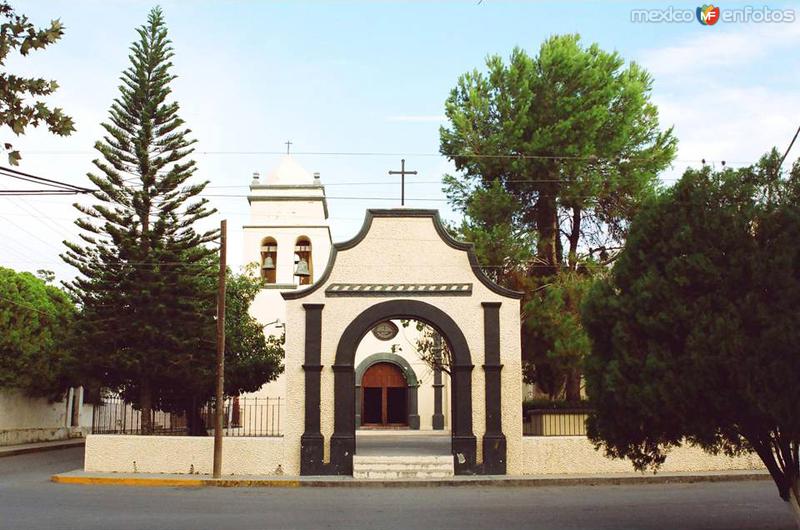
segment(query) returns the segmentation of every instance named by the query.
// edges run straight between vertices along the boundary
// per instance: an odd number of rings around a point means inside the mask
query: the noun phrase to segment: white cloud
[[[800,114],[800,90],[776,90],[762,85],[748,88],[718,87],[710,98],[689,97],[685,94],[656,98],[663,124],[675,124],[675,132],[680,141],[677,167],[684,168],[689,162],[704,158],[710,161],[726,160],[728,164],[737,165],[752,163],[762,154],[774,146],[784,149],[797,127]]]
[[[665,126],[674,125],[679,144],[679,152],[673,169],[662,176],[670,180],[678,177],[687,166],[699,167],[701,158],[719,167],[723,159],[730,166],[749,165],[773,147],[784,150],[798,125],[800,117],[800,89],[787,73],[795,70],[793,52],[800,44],[800,24],[762,24],[742,26],[726,32],[705,31],[680,45],[646,50],[640,55],[641,63],[656,77],[654,99],[659,109],[661,123]],[[795,150],[790,156],[792,160],[800,156]]]
[[[752,63],[758,59],[764,58],[778,49],[786,47],[795,48],[800,44],[800,24],[794,23],[784,24],[747,24],[730,31],[715,31],[718,27],[706,28],[694,38],[679,45],[647,50],[641,55],[641,63],[656,76],[693,74],[699,72],[717,71],[721,67],[739,66]]]

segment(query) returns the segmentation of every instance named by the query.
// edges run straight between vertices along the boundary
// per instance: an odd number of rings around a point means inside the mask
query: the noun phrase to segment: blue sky
[[[571,32],[645,65],[655,77],[654,98],[661,110],[663,126],[674,125],[680,142],[678,162],[662,176],[669,183],[687,166],[698,166],[700,158],[737,165],[748,163],[775,144],[783,150],[800,122],[800,23],[766,24],[632,23],[630,9],[680,7],[694,10],[696,3],[504,2],[487,0],[463,2],[328,2],[162,1],[176,56],[174,93],[197,140],[198,177],[212,181],[208,194],[244,195],[253,171],[268,172],[278,160],[278,155],[252,152],[280,152],[289,138],[294,152],[391,153],[387,155],[295,155],[309,171],[319,171],[327,187],[334,240],[346,239],[358,231],[365,208],[397,206],[399,191],[397,179],[386,174],[397,167],[402,155],[419,174],[407,188],[408,205],[441,208],[446,217],[453,218],[438,183],[450,166],[438,153],[438,128],[442,125],[443,103],[461,73],[482,66],[488,53],[507,56],[515,45],[534,53],[548,35]],[[127,49],[153,3],[74,1],[14,2],[38,25],[59,17],[66,27],[65,38],[46,50],[9,61],[8,71],[56,79],[62,87],[50,100],[75,118],[78,131],[69,138],[53,137],[39,130],[12,141],[23,150],[22,170],[84,185],[109,105],[117,93],[119,73],[128,66]],[[74,238],[72,199],[59,197],[14,199],[0,197],[1,265],[28,270],[49,268],[65,279],[74,273],[58,259],[64,237]],[[241,227],[249,210],[244,197],[212,197],[214,205],[229,222],[232,261],[239,263]],[[795,9],[800,19],[799,5],[769,2],[769,8]],[[728,2],[719,5],[724,10],[748,5]],[[2,132],[4,141],[12,137],[8,129]]]

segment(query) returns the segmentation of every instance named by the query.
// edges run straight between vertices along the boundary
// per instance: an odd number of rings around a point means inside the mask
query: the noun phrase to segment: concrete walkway
[[[4,446],[0,446],[0,457],[6,457],[24,454],[56,450],[82,446],[85,445],[85,438],[74,438],[76,439],[61,440]]]
[[[356,454],[360,456],[438,456],[451,454],[451,433],[446,431],[433,432],[429,431],[424,432],[408,430],[387,431],[383,430],[371,430],[364,429],[356,431]]]
[[[132,486],[147,487],[267,487],[289,488],[310,487],[432,487],[481,486],[516,487],[559,486],[578,486],[714,482],[772,480],[766,471],[740,471],[643,474],[631,473],[596,475],[551,475],[523,476],[461,475],[444,479],[371,480],[337,476],[231,476],[215,479],[205,475],[150,474],[97,473],[77,470],[53,475],[51,481],[63,484]]]

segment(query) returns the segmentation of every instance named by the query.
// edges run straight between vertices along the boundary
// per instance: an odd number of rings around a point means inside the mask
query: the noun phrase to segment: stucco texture
[[[77,426],[71,426],[71,420],[68,416],[68,409],[69,401],[48,402],[46,399],[29,397],[14,389],[0,389],[0,446],[45,441],[59,440],[83,436],[87,427],[91,425],[92,406],[81,405]]]
[[[89,435],[86,441],[84,470],[88,472],[96,472],[198,474],[211,474],[213,462],[213,437],[161,436],[94,435]],[[284,473],[284,440],[280,437],[225,437],[223,441],[222,475],[274,475]]]
[[[329,445],[334,426],[334,374],[332,369],[339,340],[346,327],[362,312],[372,305],[404,297],[326,297],[325,288],[333,283],[472,283],[471,296],[416,296],[412,299],[433,305],[448,314],[457,324],[466,338],[474,367],[472,371],[472,409],[473,431],[477,439],[478,463],[482,462],[482,436],[485,431],[484,327],[482,302],[500,302],[500,343],[502,370],[502,429],[507,438],[507,470],[510,475],[522,472],[521,371],[519,301],[496,293],[480,282],[471,268],[467,252],[448,246],[438,234],[431,217],[375,217],[366,236],[355,246],[338,252],[330,275],[319,289],[299,299],[287,301],[286,353],[287,419],[285,426],[287,473],[299,473],[300,438],[304,427],[304,373],[302,367],[304,356],[305,314],[303,304],[323,304],[321,347],[321,431],[325,439],[324,459],[329,462]]]
[[[630,461],[606,458],[602,450],[598,452],[587,438],[575,436],[525,436],[522,441],[523,466],[519,473],[528,475],[625,473],[635,471]],[[671,450],[659,471],[666,472],[689,472],[763,469],[763,466],[756,455],[748,455],[732,458],[722,455],[709,455],[697,447],[684,446]]]

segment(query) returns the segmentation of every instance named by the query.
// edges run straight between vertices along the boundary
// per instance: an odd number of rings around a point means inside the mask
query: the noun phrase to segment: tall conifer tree
[[[121,76],[120,94],[111,105],[108,122],[102,124],[107,134],[94,146],[103,157],[93,162],[99,172],[87,175],[99,190],[93,194],[97,202],[91,206],[75,205],[84,216],[75,222],[82,229],[81,244],[67,243],[68,250],[62,257],[82,274],[69,286],[81,307],[80,332],[81,342],[93,375],[105,386],[116,389],[142,409],[142,431],[151,432],[150,410],[161,407],[160,401],[184,377],[191,377],[193,363],[213,346],[213,326],[208,326],[213,314],[214,291],[202,277],[209,275],[215,249],[206,245],[216,238],[216,231],[198,233],[194,227],[196,222],[215,213],[199,195],[208,182],[188,183],[197,168],[190,157],[194,141],[178,114],[178,103],[170,100],[170,85],[176,76],[171,72],[173,52],[161,10],[157,7],[150,12],[147,23],[137,30],[139,37],[131,46],[130,65]]]

